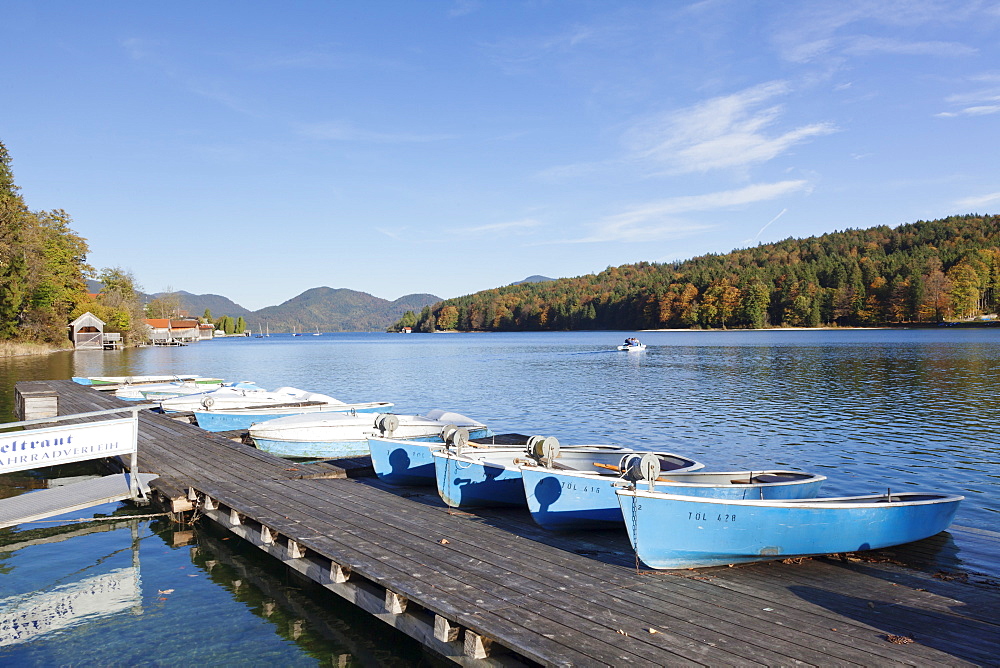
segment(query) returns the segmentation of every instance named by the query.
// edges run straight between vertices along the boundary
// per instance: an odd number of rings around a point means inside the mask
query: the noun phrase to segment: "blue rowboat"
[[[622,481],[619,473],[594,468],[576,471],[524,466],[521,470],[529,510],[537,524],[549,530],[607,529],[622,528],[623,516],[615,490]],[[682,495],[738,499],[753,498],[782,499],[815,497],[826,476],[785,470],[722,472],[689,472],[670,471],[656,480],[656,491]],[[665,470],[662,454],[660,469]]]
[[[488,437],[492,433],[486,425],[456,413],[435,409],[424,415],[410,415],[324,412],[287,416],[252,425],[249,430],[249,434],[257,448],[282,457],[299,458],[336,458],[369,455],[368,437],[385,436],[418,441],[441,442],[441,435],[446,428],[462,426],[472,438]]]
[[[494,449],[489,452],[460,453],[446,450],[439,450],[432,453],[438,492],[442,499],[448,506],[458,508],[481,507],[524,506],[525,502],[519,467],[519,461],[527,458],[525,448]]]
[[[379,479],[389,484],[401,486],[435,486],[435,469],[432,453],[455,443],[455,434],[449,434],[446,428],[437,440],[421,441],[373,436],[368,438],[368,445],[374,470]],[[477,448],[514,447],[521,448],[522,453],[528,437],[520,434],[503,434],[469,441],[469,446]]]
[[[337,403],[323,402],[291,402],[287,404],[241,408],[232,408],[206,409],[193,411],[198,426],[210,432],[237,430],[248,430],[252,425],[284,417],[304,414],[323,413],[359,414],[386,413],[393,407],[393,403],[385,402],[343,403],[333,400]]]
[[[523,472],[534,467],[549,469],[602,471],[609,467],[615,468],[626,456],[649,453],[627,449],[614,445],[585,445],[558,447],[558,443],[551,457],[542,455],[541,451],[497,449],[471,451],[468,447],[455,451],[433,452],[439,495],[450,507],[527,506],[526,485],[523,479]],[[663,469],[680,471],[695,470],[704,466],[693,460],[669,453],[655,453],[661,460]],[[545,500],[548,492],[531,487],[531,492]],[[613,490],[609,487],[607,494],[614,503]],[[617,476],[609,476],[609,481],[618,480]],[[543,439],[550,443],[556,439]],[[594,485],[599,480],[595,474]]]
[[[166,383],[138,384],[131,384],[120,386],[113,394],[118,398],[133,401],[139,401],[144,400],[158,402],[179,397],[185,397],[197,394],[201,396],[222,388],[241,388],[245,389],[254,388],[259,389],[253,382],[243,381],[235,383],[219,380],[215,382],[197,383],[193,381],[177,381]]]
[[[160,407],[165,412],[198,411],[207,411],[253,407],[258,408],[275,405],[304,403],[313,404],[341,404],[344,403],[328,395],[307,391],[291,387],[281,387],[271,392],[259,387],[252,383],[241,382],[230,386],[226,386],[198,394],[186,395],[160,400]]]
[[[392,439],[372,436],[367,439],[370,454],[374,471],[379,479],[392,485],[407,486],[425,486],[434,484],[434,466],[432,452],[443,448],[446,443],[439,437],[436,442]]]
[[[223,382],[223,379],[205,377],[195,374],[177,374],[173,375],[116,376],[84,377],[72,377],[73,381],[79,384],[99,386],[162,383],[177,381],[188,381],[200,383],[214,384]]]
[[[916,492],[795,500],[736,500],[666,494],[658,490],[618,489],[617,493],[631,543],[639,558],[650,567],[658,569],[696,568],[884,548],[923,539],[945,530],[952,522],[962,496]]]

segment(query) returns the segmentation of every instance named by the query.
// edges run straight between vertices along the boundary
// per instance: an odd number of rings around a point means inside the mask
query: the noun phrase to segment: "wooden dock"
[[[106,503],[114,502],[132,498],[132,492],[128,473],[120,473],[86,480],[69,485],[41,490],[8,498],[0,499],[0,529],[28,522],[32,522]],[[143,473],[138,475],[139,487],[144,489],[155,476]]]
[[[366,475],[367,467],[296,464],[151,412],[140,416],[139,450],[140,470],[160,475],[149,486],[175,511],[191,510],[223,526],[376,617],[423,643],[430,651],[464,665],[777,665],[856,666],[996,665],[1000,659],[1000,587],[994,573],[959,571],[957,553],[981,555],[985,563],[1000,553],[1000,533],[960,528],[896,550],[681,572],[639,571],[624,531],[568,536],[548,533],[533,525],[525,511],[455,512],[443,506],[432,490],[393,489]],[[19,382],[18,391],[55,391],[60,415],[117,407],[124,402],[68,381]]]

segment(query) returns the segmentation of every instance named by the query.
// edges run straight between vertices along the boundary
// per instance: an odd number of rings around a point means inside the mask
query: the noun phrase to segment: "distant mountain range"
[[[194,317],[199,317],[204,314],[205,309],[209,309],[215,318],[226,315],[236,318],[241,316],[246,318],[254,312],[245,308],[226,297],[213,294],[196,295],[185,291],[179,291],[175,293],[180,297],[181,308]],[[166,293],[158,293],[148,296],[152,298],[161,297]]]
[[[270,306],[243,316],[252,329],[258,330],[266,326],[271,333],[295,331],[310,333],[317,331],[382,331],[401,318],[408,309],[418,313],[425,307],[442,300],[438,297],[430,294],[412,294],[390,301],[362,292],[346,289],[334,289],[327,287],[319,287],[308,290],[278,306]],[[182,295],[182,302],[191,304],[195,301]]]
[[[250,329],[256,331],[267,329],[272,333],[304,332],[381,331],[400,320],[406,311],[413,311],[419,315],[423,308],[440,302],[443,298],[430,294],[410,294],[391,301],[362,292],[342,288],[317,287],[308,290],[280,304],[252,311],[223,296],[214,294],[195,294],[184,291],[173,292],[179,297],[181,309],[194,318],[201,317],[207,308],[216,320],[222,316],[243,317]],[[554,279],[539,275],[533,275],[510,285],[548,282]],[[93,293],[99,293],[103,286],[99,281],[87,280],[88,290]],[[163,296],[165,292],[141,295],[144,303]]]
[[[553,281],[557,279],[555,279],[539,275],[532,275],[520,281],[514,282],[509,285],[518,285],[532,283],[539,283]]]
[[[306,333],[348,331],[383,331],[390,325],[399,320],[407,310],[418,312],[442,299],[432,294],[413,294],[391,301],[358,291],[317,286],[277,306],[269,306],[254,312],[223,296],[212,294],[194,294],[184,291],[176,291],[182,309],[192,317],[201,317],[208,308],[214,320],[226,315],[234,318],[243,317],[249,328],[255,331],[266,329],[272,333],[302,332]],[[88,289],[95,294],[103,287],[99,282],[88,280]],[[166,295],[166,293],[142,294],[144,302]]]

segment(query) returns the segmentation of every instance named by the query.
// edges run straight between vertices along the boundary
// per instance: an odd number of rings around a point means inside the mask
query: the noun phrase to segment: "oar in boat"
[[[622,472],[621,468],[617,466],[605,464],[598,462],[593,462],[593,465],[596,467],[602,468],[614,471],[618,473]],[[660,476],[656,478],[657,481],[668,482],[677,482],[676,480],[672,480],[666,477]]]

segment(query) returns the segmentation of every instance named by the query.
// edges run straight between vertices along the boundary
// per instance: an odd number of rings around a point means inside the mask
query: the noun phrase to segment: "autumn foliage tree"
[[[445,300],[425,310],[418,319],[417,329],[515,330],[640,329],[665,328],[749,328],[803,326],[854,326],[908,323],[934,323],[953,318],[969,318],[1000,310],[1000,217],[973,214],[932,221],[920,221],[891,228],[848,229],[816,237],[793,239],[669,264],[641,263],[608,268],[600,273],[545,282],[518,284]]]
[[[67,212],[60,210],[34,212],[29,210],[14,182],[10,157],[5,146],[0,142],[0,340],[16,340],[62,343],[67,341],[67,325],[78,306],[87,300],[85,276],[93,270],[86,263],[87,243],[70,228],[72,221]]]

